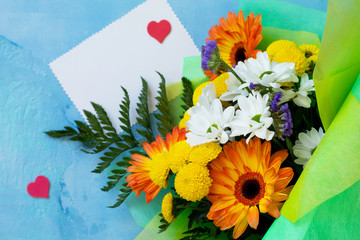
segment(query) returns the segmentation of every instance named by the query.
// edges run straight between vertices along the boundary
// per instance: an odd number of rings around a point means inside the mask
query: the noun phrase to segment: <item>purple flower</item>
[[[278,125],[282,128],[280,128],[280,132],[281,132],[283,136],[290,136],[292,133],[293,125],[292,120],[291,113],[289,109],[287,102],[286,104],[284,104],[280,107],[280,111],[282,114],[281,113],[280,118],[282,120],[283,124]]]
[[[251,82],[249,86],[250,89],[253,90],[259,85],[257,85]]]
[[[270,103],[271,111],[275,112],[279,111],[278,104],[279,103],[282,96],[282,92],[279,92],[275,93],[275,94],[272,101]],[[250,83],[250,87],[251,89],[251,85]]]
[[[212,65],[211,62],[215,59],[216,61],[217,55],[216,57],[217,42],[213,40],[209,41],[207,41],[205,45],[202,46],[202,55],[201,53],[202,61],[202,69],[205,71],[210,70],[214,70],[208,65]]]

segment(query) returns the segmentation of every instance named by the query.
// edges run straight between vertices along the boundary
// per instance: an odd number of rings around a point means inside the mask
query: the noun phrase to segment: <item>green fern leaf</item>
[[[167,229],[170,225],[171,224],[167,222],[164,218],[161,212],[159,215],[161,218],[160,223],[162,223],[158,226],[159,228],[158,234],[159,233],[161,233],[167,230]]]
[[[126,199],[130,194],[132,192],[132,188],[128,187],[127,188],[127,183],[124,183],[120,189],[120,194],[118,195],[118,199],[117,199],[115,204],[111,206],[108,207],[110,208],[115,208],[120,206]]]
[[[156,106],[159,111],[159,113],[155,113],[155,118],[156,118],[160,121],[157,123],[158,129],[158,130],[163,137],[165,137],[167,133],[172,131],[172,130],[175,125],[172,116],[170,115],[169,104],[169,103],[166,92],[165,77],[164,79],[163,75],[158,72],[156,72],[160,75],[161,81],[159,85],[159,89],[158,94],[160,95],[155,98],[158,102]]]
[[[147,90],[148,92],[148,86],[146,82],[143,78],[142,79],[141,77],[143,86],[140,94],[139,99],[140,103],[137,104],[137,107],[136,112],[138,113],[139,117],[136,118],[137,122],[139,123],[142,128],[143,129],[137,129],[137,132],[145,138],[147,142],[151,142],[154,141],[154,136],[152,131],[151,126],[150,116],[148,108],[148,95]]]
[[[106,139],[108,137],[106,137],[102,128],[99,121],[98,120],[96,116],[92,113],[86,110],[83,110],[84,113],[86,117],[93,132],[97,135],[98,135],[98,138]]]
[[[131,129],[130,118],[130,100],[129,95],[126,89],[122,87],[122,89],[124,93],[124,97],[120,105],[119,104],[120,109],[119,114],[120,112],[120,116],[119,119],[121,123],[120,128],[125,132],[120,136],[128,145],[136,147],[136,140],[133,134]]]
[[[186,112],[190,107],[194,106],[193,105],[193,99],[192,101],[193,95],[193,88],[190,80],[184,77],[182,78],[183,90],[182,96],[181,98],[184,103],[185,104],[181,106]]]
[[[96,113],[97,117],[102,125],[102,128],[107,131],[106,136],[107,134],[107,137],[111,138],[112,142],[118,140],[120,140],[119,136],[116,133],[116,131],[111,122],[106,112],[102,106],[98,104],[91,102],[92,105]]]
[[[125,144],[124,144],[122,148],[109,147],[108,151],[104,153],[104,156],[100,157],[101,162],[97,164],[96,170],[95,168],[92,172],[96,173],[100,173],[104,171],[107,167],[109,167],[114,160],[122,153],[127,151],[133,148],[133,146],[129,146]],[[119,144],[118,142],[117,144]]]

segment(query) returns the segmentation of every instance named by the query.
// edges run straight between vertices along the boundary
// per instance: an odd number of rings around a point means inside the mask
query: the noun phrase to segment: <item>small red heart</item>
[[[38,198],[49,198],[49,191],[50,183],[47,177],[39,175],[35,180],[35,182],[32,182],[28,184],[27,188],[27,192],[28,192],[30,196]]]
[[[171,27],[170,23],[166,20],[161,20],[159,23],[152,21],[148,24],[147,29],[148,32],[150,36],[151,36],[161,43],[162,43],[167,36],[170,32],[171,31]]]

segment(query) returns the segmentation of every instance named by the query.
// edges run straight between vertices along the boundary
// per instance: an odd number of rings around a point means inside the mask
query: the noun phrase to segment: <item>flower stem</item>
[[[228,70],[239,80],[241,84],[244,84],[245,83],[237,74],[233,69],[232,67],[231,67],[221,59],[221,61],[224,67]],[[250,93],[251,93],[251,89],[250,91],[249,87],[246,87],[246,90]]]

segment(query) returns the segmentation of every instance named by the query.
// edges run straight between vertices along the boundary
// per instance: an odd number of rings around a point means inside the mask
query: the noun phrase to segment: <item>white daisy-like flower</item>
[[[283,62],[285,63],[270,62],[267,52],[257,52],[256,59],[252,58],[245,60],[245,62],[239,62],[235,69],[238,74],[246,83],[241,86],[244,87],[249,87],[250,83],[262,85],[266,87],[279,88],[281,87],[281,83],[292,82],[298,82],[298,79],[296,75],[295,64],[291,63]]]
[[[190,146],[194,146],[209,142],[215,142],[219,143],[224,144],[229,140],[229,126],[234,117],[235,110],[233,106],[229,106],[224,111],[220,100],[216,98],[213,98],[213,90],[215,93],[215,88],[213,83],[210,83],[204,90],[202,95],[199,97],[199,101],[196,106],[192,107],[188,112],[191,118],[186,122],[186,129],[190,132],[186,133],[187,141]]]
[[[287,90],[279,88],[275,89],[272,90],[276,93],[277,92],[282,92],[282,96],[279,103],[280,105],[289,101],[293,99],[296,95],[296,93],[291,89],[287,89]]]
[[[313,128],[309,131],[308,131],[300,133],[299,132],[298,139],[300,139],[295,141],[295,145],[293,147],[293,153],[298,158],[294,160],[296,164],[303,165],[304,169],[305,167],[312,155],[315,150],[319,144],[321,140],[324,135],[324,130],[320,127],[318,132],[315,128]]]
[[[310,80],[308,74],[304,73],[301,77],[300,86],[297,92],[296,91],[296,96],[293,100],[295,104],[301,107],[308,108],[310,108],[311,100],[308,96],[309,92],[311,91],[315,91],[314,84],[313,80]]]
[[[248,91],[244,89],[244,87],[238,79],[230,72],[229,73],[229,78],[225,80],[225,82],[227,85],[227,89],[228,91],[221,95],[220,98],[221,101],[236,101],[236,99],[239,95],[248,96],[249,94],[249,92]]]
[[[258,92],[252,92],[248,97],[242,96],[238,96],[237,101],[240,109],[236,111],[236,114],[233,120],[230,124],[231,132],[231,137],[240,136],[245,136],[248,134],[250,134],[247,139],[247,143],[254,135],[262,139],[270,140],[274,137],[274,132],[267,129],[272,125],[273,121],[268,104],[269,97],[268,93],[263,96]]]

